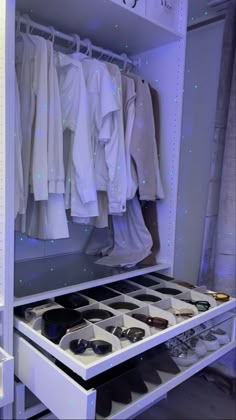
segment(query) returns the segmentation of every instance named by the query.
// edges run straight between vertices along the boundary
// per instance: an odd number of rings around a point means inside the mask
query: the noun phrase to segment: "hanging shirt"
[[[21,154],[22,148],[22,133],[21,129],[20,108],[19,91],[16,76],[15,74],[15,135],[14,133],[15,142],[15,192],[14,190],[15,206],[14,217],[16,218],[17,214],[24,214],[25,212],[24,187],[23,178],[22,158]]]
[[[27,210],[27,219],[26,232],[29,236],[43,240],[54,240],[59,239],[68,238],[69,236],[68,224],[65,212],[65,206],[63,194],[56,194],[50,193],[47,201],[35,201],[32,194],[29,195],[28,205]]]
[[[32,85],[35,98],[35,110],[33,126],[34,129],[32,139],[30,170],[30,177],[29,182],[36,201],[44,200],[48,200],[48,52],[47,41],[41,37],[35,36],[27,35],[35,46],[34,69]]]
[[[108,204],[107,193],[103,191],[98,191],[97,193],[98,205],[99,215],[96,217],[82,217],[84,218],[78,217],[73,217],[72,220],[75,223],[93,226],[97,228],[103,228],[108,227]]]
[[[47,140],[48,174],[48,190],[49,188],[48,200],[33,201],[31,196],[31,204],[27,210],[27,220],[26,233],[30,236],[45,240],[50,239],[60,239],[69,237],[68,225],[65,208],[64,195],[64,174],[63,151],[63,136],[61,110],[58,79],[54,57],[53,44],[47,40],[48,64],[46,77],[48,81],[47,106],[47,130],[48,136]]]
[[[122,82],[123,112],[124,118],[125,140],[126,163],[127,183],[127,200],[133,199],[136,193],[138,186],[138,180],[136,170],[133,159],[130,153],[130,146],[132,133],[134,124],[135,114],[135,101],[136,97],[134,81],[122,74]]]
[[[109,206],[109,213],[114,214],[124,212],[126,211],[127,189],[127,168],[125,150],[124,121],[123,116],[122,87],[121,74],[118,66],[110,63],[106,63],[111,79],[113,88],[114,95],[120,108],[115,112],[113,114],[113,124],[114,126],[111,140],[105,149],[105,157],[107,164],[110,160],[114,169],[114,175],[113,182],[108,182],[108,196],[115,200],[116,194],[116,186],[120,194],[119,201],[120,205],[117,209],[117,204],[113,203]],[[116,159],[114,155],[114,146],[117,146],[116,155]]]
[[[63,149],[63,137],[62,118],[60,96],[57,71],[52,41],[47,41],[48,55],[48,171],[49,193],[65,193],[65,176],[64,172]]]
[[[122,173],[121,168],[117,161],[120,161],[119,150],[122,150],[122,139],[119,138],[118,121],[117,111],[119,112],[121,108],[120,100],[118,90],[119,84],[114,83],[105,64],[94,59],[90,59],[82,54],[77,53],[72,56],[82,62],[89,98],[90,121],[93,149],[97,191],[107,191],[108,195],[108,210],[110,214],[122,213],[126,208],[123,194],[127,192],[123,188],[126,181],[122,179]],[[123,177],[125,180],[125,167]],[[121,146],[118,144],[121,139]]]
[[[67,190],[67,203],[71,208],[71,215],[76,217],[97,216],[98,213],[96,187],[93,160],[89,119],[88,99],[82,64],[78,61],[61,53],[56,54],[59,79],[59,84],[61,101],[63,125],[64,130],[69,129],[71,133],[67,134],[67,141],[70,142],[68,155],[66,180]],[[68,185],[70,189],[71,198],[68,197]]]
[[[24,208],[27,208],[28,195],[29,189],[30,167],[31,158],[32,140],[33,123],[35,108],[35,95],[33,89],[34,67],[35,45],[27,35],[22,34],[19,41],[17,40],[15,49],[16,53],[16,71],[19,89],[21,126],[22,132],[22,158],[24,195]],[[26,217],[24,214],[18,221],[18,229],[25,233],[26,223]]]
[[[150,90],[147,82],[141,80],[141,78],[131,75],[135,83],[136,96],[135,117],[130,147],[130,151],[135,163],[137,169],[139,194],[141,200],[152,201],[158,199],[164,198],[164,194],[161,180],[155,135],[155,130],[153,112]]]
[[[145,225],[139,201],[136,195],[134,199],[127,202],[127,212],[122,216],[112,216],[114,233],[114,248],[107,256],[95,262],[98,264],[114,267],[119,266],[125,266],[130,267],[135,265],[144,259],[151,253],[152,241],[151,235]]]

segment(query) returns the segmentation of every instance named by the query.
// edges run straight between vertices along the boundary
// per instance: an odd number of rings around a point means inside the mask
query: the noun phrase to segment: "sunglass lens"
[[[99,355],[104,355],[108,353],[112,352],[112,344],[109,343],[105,341],[101,340],[95,340],[91,342],[91,346],[94,352],[95,353]]]
[[[108,326],[107,328],[106,326],[106,331],[107,331],[112,334],[118,337],[119,338],[123,337],[122,336],[122,328],[118,326]]]
[[[134,327],[132,327],[127,330],[126,330],[125,334],[130,341],[134,343],[138,341],[142,340],[145,335],[145,331],[143,329]]]
[[[76,354],[80,354],[84,353],[88,346],[88,344],[87,340],[81,339],[77,340],[73,340],[71,341],[69,346],[71,351]]]
[[[203,312],[208,310],[210,306],[209,302],[199,302],[196,304],[198,311]]]

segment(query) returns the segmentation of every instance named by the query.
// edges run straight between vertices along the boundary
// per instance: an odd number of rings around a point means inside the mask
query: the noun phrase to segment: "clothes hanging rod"
[[[66,34],[51,27],[40,24],[32,20],[29,16],[25,15],[21,15],[17,14],[16,17],[16,22],[19,24],[24,24],[27,30],[27,25],[31,28],[36,29],[42,32],[44,32],[56,38],[59,38],[76,45],[76,35],[79,42],[79,44],[84,47],[91,50],[91,52],[94,51],[102,55],[110,57],[123,62],[126,64],[130,64],[133,66],[139,66],[139,59],[132,60],[132,59],[128,57],[125,53],[123,54],[117,54],[109,50],[107,50],[92,44],[90,40],[86,39],[82,40],[80,38],[77,34],[73,35]]]

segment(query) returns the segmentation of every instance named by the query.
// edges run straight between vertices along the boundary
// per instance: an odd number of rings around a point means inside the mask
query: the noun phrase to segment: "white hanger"
[[[104,55],[102,51],[101,53],[97,59],[98,60],[100,60],[103,56]]]
[[[122,53],[124,54],[121,54],[121,56],[124,60],[123,69],[122,69],[124,73],[127,67],[128,61],[128,57],[126,53]]]
[[[26,14],[24,15],[23,16],[23,17],[26,21],[26,34],[29,35],[30,35],[30,21],[31,23],[30,17]]]
[[[51,41],[53,45],[55,41],[55,36],[56,32],[55,28],[51,26],[49,26],[50,32],[51,30],[50,38],[49,38]]]
[[[84,39],[84,41],[87,45],[87,49],[85,53],[85,55],[88,55],[91,59],[92,55],[92,44],[90,40],[88,39]]]
[[[76,49],[76,53],[79,53],[80,52],[81,40],[78,34],[72,34],[73,37],[75,41]]]

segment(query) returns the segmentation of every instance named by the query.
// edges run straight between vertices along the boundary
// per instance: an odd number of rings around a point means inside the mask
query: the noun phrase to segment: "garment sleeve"
[[[100,98],[101,102],[100,106],[103,114],[102,124],[99,133],[99,142],[104,143],[105,153],[105,159],[108,171],[108,183],[107,187],[108,199],[108,208],[109,214],[118,214],[124,212],[126,209],[126,166],[125,161],[124,138],[122,103],[119,87],[113,78],[113,81],[108,71],[103,73],[103,76],[101,80],[101,93]]]
[[[57,74],[52,43],[48,41],[49,64],[48,81],[48,170],[49,192],[52,193],[65,193],[65,180],[63,156],[63,138],[62,117],[60,97],[59,89],[58,76]]]
[[[97,197],[92,149],[89,119],[88,99],[84,76],[81,68],[79,75],[79,91],[77,109],[77,118],[72,149],[72,159],[75,171],[75,180],[76,188],[84,204],[91,201],[97,201]]]
[[[36,49],[34,71],[34,77],[33,86],[36,97],[33,144],[32,152],[31,169],[32,182],[34,197],[35,201],[48,200],[48,160],[47,155],[48,123],[48,76],[47,43],[43,38],[32,36],[33,41],[36,45]]]
[[[135,85],[137,97],[136,100],[135,117],[131,140],[130,152],[135,162],[138,176],[138,183],[140,200],[153,201],[159,198],[157,190],[157,182],[160,181],[157,148],[155,136],[155,130],[151,96],[148,85],[145,81],[144,84],[141,79],[135,77]],[[161,195],[164,193],[161,190]]]
[[[19,212],[19,214],[25,214],[24,201],[24,189],[23,178],[22,157],[22,133],[21,129],[20,110],[20,106],[19,93],[17,80],[15,75],[15,218]]]

